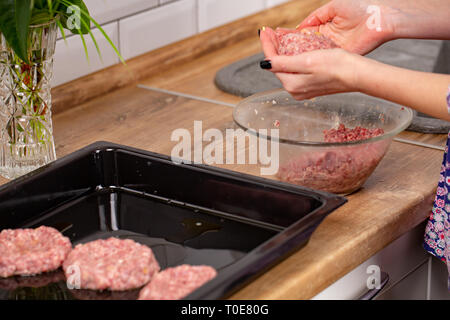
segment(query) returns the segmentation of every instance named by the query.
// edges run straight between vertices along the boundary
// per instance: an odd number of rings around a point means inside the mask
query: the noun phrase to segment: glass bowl
[[[394,103],[359,93],[347,93],[324,96],[298,102],[287,92],[281,89],[256,94],[243,100],[236,107],[233,114],[234,122],[249,134],[270,141],[279,133],[279,166],[275,177],[282,181],[324,191],[340,194],[349,194],[359,189],[375,169],[386,153],[394,137],[410,125],[413,118],[413,110]],[[385,133],[365,140],[337,143],[324,142],[324,130],[337,129],[340,124],[344,124],[348,128],[354,128],[358,126],[369,129],[381,128]]]

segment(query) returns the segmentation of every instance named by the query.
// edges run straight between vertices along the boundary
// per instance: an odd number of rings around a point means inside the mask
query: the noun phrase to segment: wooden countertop
[[[348,197],[349,202],[328,216],[315,232],[308,244],[234,295],[232,299],[307,299],[314,296],[396,239],[425,220],[428,215],[436,189],[443,152],[438,150],[394,142],[378,167],[360,191]],[[233,108],[225,104],[237,103],[241,99],[222,92],[213,85],[214,74],[223,66],[260,51],[256,27],[254,33],[222,48],[196,55],[188,61],[161,68],[153,75],[147,76],[128,86],[118,86],[108,93],[67,109],[63,108],[54,116],[54,131],[58,158],[66,155],[95,141],[104,140],[169,155],[176,142],[170,140],[173,129],[184,128],[193,132],[194,121],[202,121],[203,129],[216,128],[223,131],[233,125],[232,114]],[[440,146],[445,144],[446,135],[427,135],[404,132],[403,137]],[[294,2],[301,3],[302,10],[297,15],[299,21],[323,1],[306,0]],[[82,81],[56,89],[55,94],[64,93],[76,96]],[[289,3],[271,10],[270,16],[277,16],[284,12],[291,12],[294,4]],[[269,17],[267,12],[241,20],[239,24],[244,26],[246,21],[259,21],[260,26],[269,23],[257,17]],[[252,168],[237,165],[221,167],[241,172],[252,173]],[[106,76],[116,72],[121,67],[117,66],[105,71]],[[165,56],[164,50],[174,50],[170,47],[158,49],[158,55]],[[100,79],[104,79],[105,75],[97,74],[91,79]],[[201,101],[201,97],[217,101],[209,102]],[[175,91],[171,93],[157,91],[160,89]],[[137,84],[158,89],[149,90]],[[207,35],[213,37],[215,31],[211,30]],[[183,97],[184,93],[195,97]],[[56,100],[65,100],[57,95]],[[189,45],[189,39],[182,43]],[[150,54],[143,59],[152,58]]]
[[[360,264],[394,240],[423,221],[427,216],[430,209],[439,175],[442,152],[432,149],[394,142],[379,166],[360,191],[348,197],[349,202],[328,216],[315,232],[307,245],[233,296],[232,299],[309,299]],[[98,140],[103,140],[170,155],[172,149],[177,143],[170,140],[172,131],[182,127],[193,133],[194,121],[202,121],[203,129],[216,128],[222,131],[232,126],[232,107],[209,103],[136,87],[129,87],[96,99],[54,117],[54,126],[58,156],[60,157]],[[255,173],[249,166],[221,166],[244,173]]]

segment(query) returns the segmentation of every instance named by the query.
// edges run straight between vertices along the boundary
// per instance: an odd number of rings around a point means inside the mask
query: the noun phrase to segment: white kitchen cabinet
[[[389,281],[380,294],[393,288],[414,271],[423,271],[420,267],[427,263],[430,256],[422,247],[425,224],[421,224],[392,243],[326,289],[314,297],[315,300],[328,299],[336,300],[345,299],[358,299],[369,291],[368,284],[368,279],[373,276],[372,272],[377,268],[389,275]],[[423,291],[416,296],[427,297],[427,285],[418,288]],[[424,277],[426,282],[427,274],[419,273],[415,277]]]
[[[379,300],[419,300],[450,300],[450,292],[448,288],[448,272],[447,265],[438,259],[430,255],[426,263],[425,263],[409,274],[396,285],[387,290],[383,290],[376,299]]]
[[[449,272],[446,264],[434,257],[431,257],[429,262],[430,264],[429,268],[430,272],[429,281],[429,298],[432,300],[450,300],[450,292],[448,286],[448,278]]]
[[[428,283],[429,259],[421,265],[396,284],[385,290],[379,294],[376,298],[376,300],[426,300],[428,296],[428,292],[427,287]]]

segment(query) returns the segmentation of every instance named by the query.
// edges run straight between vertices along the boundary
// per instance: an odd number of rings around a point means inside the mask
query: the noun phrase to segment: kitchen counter
[[[427,217],[433,199],[442,156],[441,151],[394,142],[389,151],[362,190],[348,197],[349,202],[326,218],[313,235],[308,245],[281,263],[232,297],[238,299],[305,299],[313,296],[397,238],[417,225]],[[54,121],[57,150],[60,157],[98,140],[104,140],[162,153],[169,154],[176,143],[170,140],[173,129],[184,128],[193,133],[194,121],[202,121],[203,129],[216,128],[222,131],[232,125],[232,107],[206,102],[141,88],[129,87],[91,101],[69,111],[56,115]],[[221,167],[247,173],[254,173],[254,168],[239,165],[231,166],[225,165]]]
[[[348,202],[325,219],[306,246],[283,261],[231,297],[233,299],[306,299],[311,298],[395,240],[425,220],[431,207],[437,184],[443,151],[397,142],[393,143],[387,154],[373,174],[359,192],[348,196]],[[170,141],[173,130],[183,127],[193,133],[194,121],[202,121],[203,129],[216,128],[222,131],[233,126],[232,105],[242,99],[222,92],[214,86],[213,79],[217,70],[230,63],[260,51],[256,27],[254,34],[210,52],[195,56],[187,62],[161,67],[154,73],[120,88],[116,88],[103,95],[60,111],[53,116],[57,154],[60,158],[95,141],[103,140],[170,155],[172,149],[178,142]],[[446,135],[427,135],[407,132],[402,134],[403,138],[440,146],[445,145]],[[302,11],[298,11],[298,21],[321,3],[313,0],[304,0],[301,5]],[[237,165],[221,165],[226,169],[255,174],[254,168]],[[267,17],[267,12],[240,20],[241,26],[247,21],[259,21],[261,26],[267,22],[260,17]],[[271,9],[271,15],[275,16],[292,9],[293,3]],[[101,74],[97,74],[91,79],[100,79],[122,66],[116,66]],[[231,26],[226,26],[207,32],[211,36]],[[62,90],[57,89],[55,94],[71,92],[66,84]],[[78,95],[77,82],[73,86],[72,95]],[[293,19],[282,25],[296,26]],[[158,55],[171,48],[170,46],[158,50]],[[199,40],[197,36],[192,39],[193,43]],[[182,42],[188,46],[190,39]]]

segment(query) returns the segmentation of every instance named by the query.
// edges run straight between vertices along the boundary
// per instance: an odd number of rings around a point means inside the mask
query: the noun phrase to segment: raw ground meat
[[[78,266],[81,274],[80,281],[80,289],[122,291],[135,289],[143,286],[151,280],[153,276],[160,268],[151,249],[146,246],[129,239],[108,238],[94,241],[78,245],[71,252],[64,263],[63,268],[68,279],[75,278],[74,275],[76,268],[69,270],[69,266]]]
[[[292,56],[311,51],[315,50],[326,49],[339,48],[332,40],[325,36],[317,32],[311,32],[303,30],[301,31],[296,31],[288,33],[284,32],[276,32],[278,43],[278,54],[283,55]]]
[[[382,140],[373,143],[335,148],[328,150],[306,153],[304,153],[295,158],[291,159],[281,166],[278,175],[279,179],[283,181],[308,187],[313,189],[326,191],[334,193],[344,194],[352,192],[358,189],[373,172],[386,152],[389,141]],[[348,129],[341,124],[338,129],[333,129],[324,132],[325,142],[341,142],[361,140],[380,135],[385,132],[381,129],[373,129],[371,130],[359,127],[352,129]]]
[[[384,134],[384,130],[380,128],[370,129],[365,128],[358,126],[352,129],[346,128],[344,124],[340,124],[337,129],[324,130],[324,141],[332,143],[341,142],[348,142],[352,141],[365,140],[374,137],[379,136]]]
[[[167,269],[157,274],[147,286],[142,289],[139,296],[139,300],[178,300],[185,297],[209,281],[216,277],[217,271],[213,268],[209,266],[198,266],[182,265],[177,267]]]
[[[9,277],[15,275],[20,275],[25,276],[34,275],[55,270],[59,268],[71,250],[72,246],[70,240],[62,235],[59,231],[50,227],[42,226],[36,229],[9,229],[3,230],[0,234],[0,277]]]

